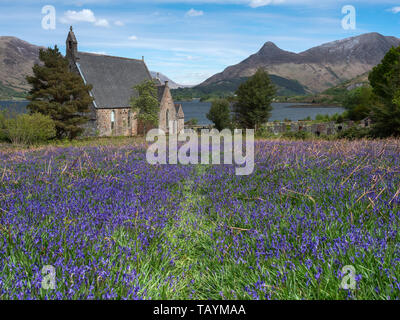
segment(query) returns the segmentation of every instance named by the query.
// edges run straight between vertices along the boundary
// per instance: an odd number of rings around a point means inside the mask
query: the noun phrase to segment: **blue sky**
[[[230,65],[237,63],[258,51],[265,42],[272,41],[285,50],[299,52],[323,43],[369,32],[377,32],[387,35],[400,37],[400,1],[382,0],[378,1],[366,0],[209,0],[63,0],[56,1],[27,0],[0,0],[0,35],[15,36],[36,45],[49,46],[57,45],[65,52],[65,40],[69,29],[69,25],[73,25],[79,44],[79,50],[140,59],[143,55],[150,70],[162,72],[178,83],[187,84],[197,84]],[[356,10],[356,30],[343,30],[341,22],[344,16],[341,8],[346,5],[352,5]],[[53,5],[56,11],[55,29],[42,29],[42,8],[46,5]]]

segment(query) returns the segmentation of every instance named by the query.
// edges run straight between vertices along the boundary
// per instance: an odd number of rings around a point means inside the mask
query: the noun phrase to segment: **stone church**
[[[151,80],[152,78],[143,58],[141,60],[82,52],[78,51],[78,43],[71,26],[66,42],[66,56],[69,61],[71,71],[78,73],[86,84],[90,84],[94,87],[89,94],[95,99],[90,107],[89,120],[85,125],[85,135],[92,136],[133,136],[141,133],[142,124],[138,122],[130,107],[130,100],[132,96],[137,96],[137,92],[132,87],[146,80]],[[184,129],[184,114],[181,105],[174,103],[167,81],[163,84],[157,79],[153,79],[156,83],[160,108],[158,128],[167,133],[175,134]]]

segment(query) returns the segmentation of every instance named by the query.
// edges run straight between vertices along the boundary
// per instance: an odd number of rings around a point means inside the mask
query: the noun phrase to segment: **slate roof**
[[[158,93],[157,91],[158,97],[158,101],[161,102],[163,96],[165,91],[166,86],[164,85],[157,85],[157,89]]]
[[[132,88],[145,80],[151,80],[152,78],[148,69],[143,60],[132,59],[103,55],[82,52],[78,52],[76,63],[81,74],[87,84],[91,84],[93,88],[91,92],[94,97],[96,108],[124,108],[129,107],[131,96],[137,96],[137,91]]]

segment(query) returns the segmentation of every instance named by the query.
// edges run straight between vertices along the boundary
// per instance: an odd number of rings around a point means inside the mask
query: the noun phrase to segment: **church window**
[[[115,112],[116,111],[112,110],[111,115],[111,130],[113,130],[115,126]]]

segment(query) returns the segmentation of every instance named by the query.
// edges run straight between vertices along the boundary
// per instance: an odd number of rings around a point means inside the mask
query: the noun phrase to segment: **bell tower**
[[[78,60],[77,59],[78,42],[77,41],[71,25],[66,42],[66,57],[71,60],[74,61]]]

